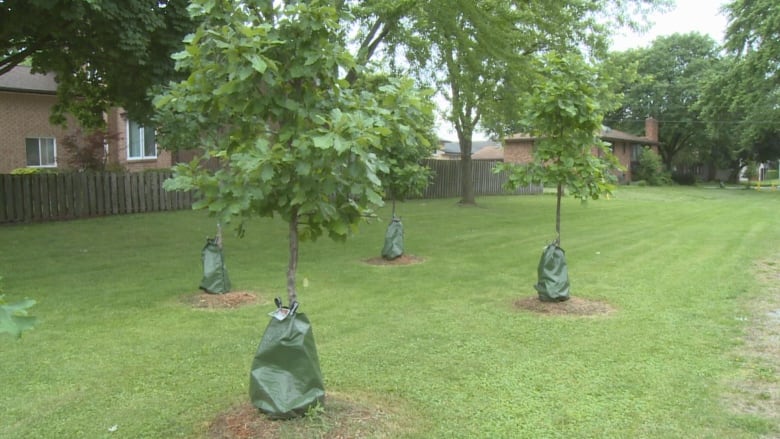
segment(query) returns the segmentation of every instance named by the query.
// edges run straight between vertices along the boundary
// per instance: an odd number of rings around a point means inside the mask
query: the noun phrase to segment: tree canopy
[[[163,142],[185,142],[202,147],[205,155],[175,168],[175,179],[167,181],[166,188],[195,188],[202,197],[195,207],[206,208],[226,222],[257,216],[279,216],[289,223],[290,249],[287,289],[290,302],[297,300],[296,276],[299,239],[315,239],[325,234],[338,241],[346,238],[372,206],[383,204],[382,175],[404,175],[407,180],[415,180],[418,156],[390,151],[427,151],[430,147],[432,110],[424,95],[418,94],[410,80],[386,75],[374,75],[364,69],[352,82],[343,79],[343,73],[361,69],[346,48],[344,30],[339,25],[342,11],[323,1],[277,3],[268,1],[221,2],[194,0],[190,9],[194,19],[203,21],[194,34],[187,38],[186,50],[175,55],[178,68],[190,74],[185,80],[174,84],[154,101],[160,111],[158,119]],[[226,165],[213,172],[202,166],[204,159],[216,158]]]
[[[174,77],[174,63],[169,56],[182,48],[182,38],[194,28],[186,10],[189,0],[5,0],[0,3],[0,75],[21,63],[30,62],[34,72],[55,74],[58,85],[58,102],[53,111],[52,120],[58,123],[65,123],[65,113],[71,113],[85,126],[94,127],[103,125],[103,112],[111,106],[122,106],[134,120],[145,121],[152,112],[150,90]]]
[[[729,14],[729,24],[727,29],[725,46],[731,58],[715,79],[710,84],[710,98],[704,109],[711,118],[711,131],[716,131],[725,121],[737,135],[734,139],[739,157],[743,160],[771,160],[780,158],[780,61],[780,4],[770,0],[735,0],[726,4],[725,8]]]
[[[676,158],[684,154],[708,148],[711,143],[698,106],[702,96],[702,86],[720,64],[719,47],[711,37],[694,32],[686,34],[675,34],[655,39],[649,48],[632,49],[625,52],[611,55],[611,61],[630,69],[635,65],[638,75],[635,82],[624,84],[622,106],[606,116],[606,124],[637,134],[642,134],[646,117],[651,116],[659,120],[659,152],[667,168],[671,168]]]

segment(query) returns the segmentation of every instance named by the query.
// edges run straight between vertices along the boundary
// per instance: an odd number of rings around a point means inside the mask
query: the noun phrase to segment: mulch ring
[[[424,258],[412,255],[404,254],[392,260],[388,260],[381,257],[376,257],[364,260],[364,262],[371,265],[388,266],[397,266],[418,264],[424,262]]]
[[[387,437],[402,436],[404,432],[398,421],[401,415],[367,400],[358,400],[347,395],[335,395],[328,393],[324,407],[317,408],[311,415],[285,420],[274,420],[260,412],[249,402],[237,405],[220,414],[207,426],[207,437],[217,439],[275,439],[285,437],[318,438],[331,439],[373,437]]]
[[[515,308],[540,314],[551,315],[590,316],[608,315],[615,311],[613,307],[607,303],[578,297],[570,297],[569,300],[561,302],[542,302],[537,296],[518,299],[514,303]]]
[[[223,294],[212,294],[204,292],[197,292],[199,293],[185,295],[180,298],[182,302],[195,308],[208,309],[233,309],[262,302],[262,300],[257,294],[244,291],[231,291]]]

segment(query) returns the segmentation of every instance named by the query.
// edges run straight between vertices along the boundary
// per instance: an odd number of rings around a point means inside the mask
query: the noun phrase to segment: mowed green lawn
[[[545,316],[515,309],[513,301],[535,295],[536,268],[543,246],[554,238],[554,196],[482,197],[477,208],[459,207],[455,199],[407,202],[398,206],[405,225],[406,253],[425,258],[424,263],[407,266],[374,266],[363,263],[381,250],[389,209],[380,210],[381,221],[361,226],[358,235],[343,244],[326,240],[302,244],[299,271],[301,309],[312,321],[328,393],[369,401],[394,420],[391,427],[368,428],[365,437],[470,438],[752,438],[779,433],[771,420],[731,413],[726,398],[730,381],[747,367],[736,353],[749,318],[745,318],[746,303],[768,291],[753,274],[757,261],[777,261],[780,254],[780,192],[691,188],[619,188],[615,198],[582,204],[570,198],[563,202],[562,246],[566,249],[573,296],[608,302],[616,311],[597,317]],[[216,221],[197,211],[0,227],[0,273],[7,300],[35,297],[39,326],[17,342],[6,336],[0,337],[0,438],[161,438],[205,436],[208,424],[220,413],[248,400],[248,369],[277,294],[283,297],[287,259],[286,224],[278,220],[252,219],[244,239],[225,233],[225,254],[234,290],[257,292],[265,302],[235,310],[199,310],[181,303],[181,295],[196,294],[201,275],[200,252],[205,237],[214,233]]]

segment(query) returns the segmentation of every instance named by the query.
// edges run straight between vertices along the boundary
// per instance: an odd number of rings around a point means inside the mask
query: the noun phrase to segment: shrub
[[[121,164],[117,162],[110,162],[105,165],[104,171],[108,172],[117,173],[123,173],[127,172],[127,169]]]
[[[107,151],[105,146],[110,140],[114,140],[118,138],[118,134],[110,134],[101,130],[94,131],[86,135],[82,130],[78,129],[71,134],[65,137],[63,143],[64,148],[67,152],[67,162],[69,166],[79,171],[101,171],[105,170],[107,158]]]
[[[648,185],[657,186],[669,184],[670,180],[668,173],[664,171],[663,164],[660,156],[648,147],[644,147],[640,153],[638,159],[638,166],[635,170],[632,179],[637,180],[644,180]]]
[[[744,176],[748,181],[752,181],[757,180],[759,175],[759,171],[758,164],[753,161],[748,161],[745,167]]]
[[[674,172],[671,176],[672,181],[680,185],[687,185],[691,186],[696,184],[696,177],[693,173],[679,172]]]
[[[53,173],[57,173],[59,169],[53,168],[45,168],[27,167],[22,168],[17,168],[12,170],[9,174],[16,175],[29,175],[38,174]]]

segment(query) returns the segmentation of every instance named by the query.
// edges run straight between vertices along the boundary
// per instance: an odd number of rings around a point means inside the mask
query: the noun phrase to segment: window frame
[[[127,119],[126,122],[126,136],[125,136],[127,156],[127,161],[140,161],[157,160],[158,156],[158,146],[156,140],[156,133],[154,128],[144,126],[139,123]],[[140,156],[135,156],[131,155],[132,151],[131,142],[131,137],[133,126],[134,125],[139,137],[138,141]],[[152,130],[154,138],[154,155],[146,155],[146,139],[145,137],[147,130]]]
[[[58,166],[57,161],[57,139],[53,136],[37,136],[35,137],[25,137],[25,163],[27,168],[55,168]],[[52,164],[42,164],[42,157],[43,157],[41,145],[41,140],[50,140],[52,149],[51,153],[52,159]],[[38,152],[38,165],[33,165],[29,163],[29,157],[27,149],[29,140],[33,140],[37,142]]]

